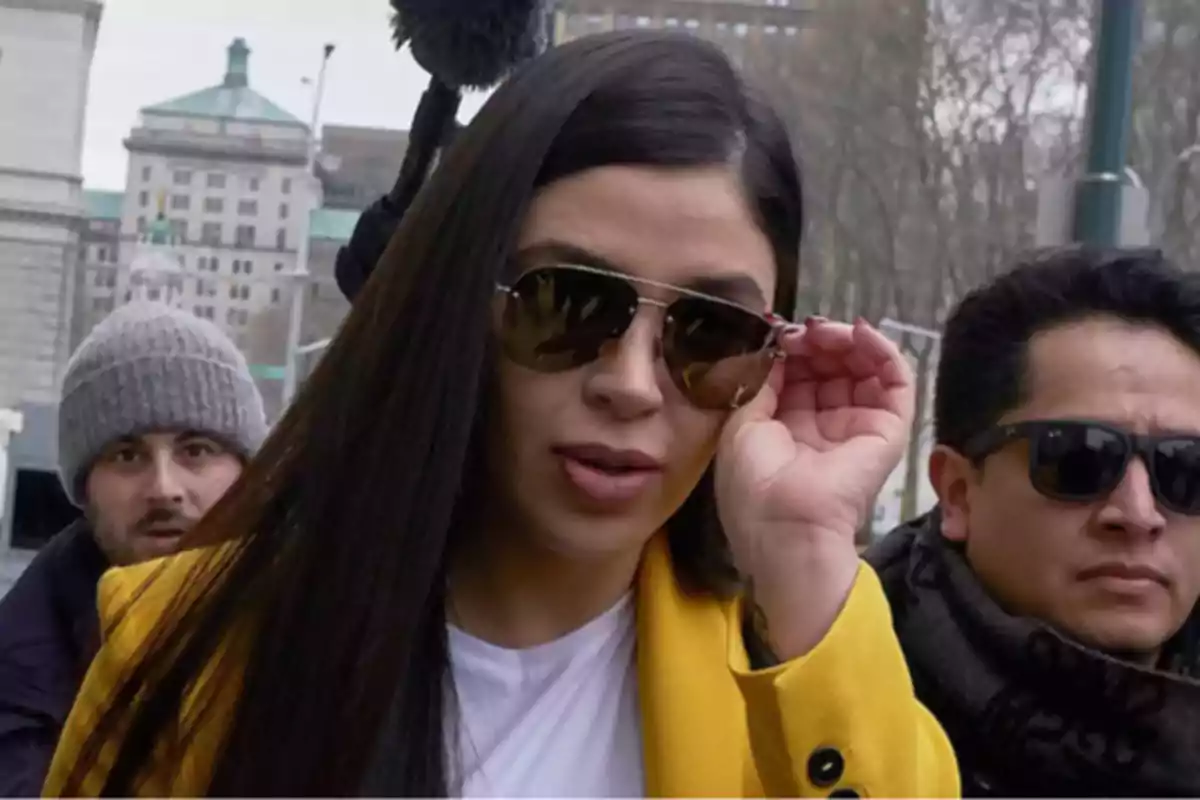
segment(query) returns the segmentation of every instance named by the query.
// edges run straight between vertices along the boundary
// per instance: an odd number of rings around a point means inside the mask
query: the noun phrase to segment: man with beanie
[[[218,327],[186,312],[159,304],[135,303],[121,307],[98,325],[71,357],[64,379],[58,417],[59,472],[67,495],[84,516],[48,542],[0,604],[0,796],[38,796],[61,729],[99,640],[96,586],[104,570],[175,553],[184,534],[223,496],[265,437],[267,428],[262,401],[241,353]]]

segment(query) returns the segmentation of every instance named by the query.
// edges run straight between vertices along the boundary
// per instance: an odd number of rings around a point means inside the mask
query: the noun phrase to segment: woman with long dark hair
[[[769,108],[748,91],[719,50],[692,37],[638,31],[586,38],[537,58],[500,88],[452,147],[409,211],[338,336],[254,463],[196,532],[195,550],[174,559],[107,574],[100,599],[106,637],[63,735],[46,788],[49,794],[528,796],[756,795],[913,796],[957,793],[955,759],[940,727],[916,701],[877,578],[857,558],[852,535],[902,450],[913,407],[911,375],[897,349],[866,323],[783,322],[794,310],[802,219],[800,179],[783,126]]]

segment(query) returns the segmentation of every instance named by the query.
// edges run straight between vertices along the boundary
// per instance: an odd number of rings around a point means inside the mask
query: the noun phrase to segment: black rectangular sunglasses
[[[1147,468],[1153,494],[1162,507],[1189,516],[1200,516],[1200,436],[1183,434],[1142,435],[1129,432],[1105,423],[1083,420],[1035,420],[996,426],[971,440],[962,455],[979,462],[1012,441],[1028,440],[1029,477],[1035,490],[1048,498],[1072,502],[1090,502],[1106,496],[1119,485],[1133,456],[1141,457]]]
[[[504,354],[514,362],[529,369],[549,373],[571,370],[599,359],[603,346],[624,336],[642,304],[665,308],[662,336],[662,355],[673,383],[693,405],[706,409],[734,409],[748,402],[762,389],[776,360],[782,358],[781,337],[790,324],[773,314],[759,313],[734,302],[695,291],[588,266],[557,264],[530,269],[511,284],[496,287],[501,300],[499,333]],[[677,296],[670,302],[640,296],[638,286],[665,290]]]

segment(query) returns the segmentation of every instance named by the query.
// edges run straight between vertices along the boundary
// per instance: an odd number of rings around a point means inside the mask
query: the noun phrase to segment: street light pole
[[[1090,131],[1086,174],[1080,179],[1075,202],[1074,237],[1077,242],[1114,246],[1119,241],[1122,193],[1126,160],[1132,97],[1132,62],[1140,25],[1141,0],[1101,0],[1095,55],[1094,77],[1089,96]]]
[[[300,239],[297,246],[296,264],[292,274],[293,285],[285,359],[282,400],[284,409],[290,403],[297,390],[300,342],[302,334],[303,306],[310,273],[308,267],[311,233],[311,215],[314,209],[313,199],[317,196],[316,162],[318,145],[318,130],[328,62],[335,49],[334,44],[326,44],[315,89],[310,127],[306,145],[306,163],[303,189],[300,194]]]

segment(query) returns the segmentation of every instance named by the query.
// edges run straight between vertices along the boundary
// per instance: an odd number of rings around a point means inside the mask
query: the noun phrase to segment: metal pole
[[[1094,78],[1090,93],[1090,130],[1086,172],[1077,188],[1074,223],[1074,238],[1080,242],[1111,246],[1119,243],[1122,191],[1126,161],[1131,109],[1133,55],[1138,37],[1142,0],[1102,0],[1096,41]]]
[[[310,246],[312,202],[317,192],[315,168],[317,155],[317,137],[328,62],[335,48],[333,44],[326,44],[315,90],[310,129],[306,145],[307,149],[305,174],[300,206],[300,240],[297,246],[296,266],[292,274],[293,286],[285,360],[282,398],[284,408],[288,405],[296,393],[300,342],[302,334],[303,306],[309,275],[308,265]]]
[[[935,342],[940,342],[942,338],[942,334],[938,331],[902,322],[889,318],[885,318],[879,322],[879,328],[886,330],[893,330],[900,333],[905,333],[923,338],[929,339]]]

